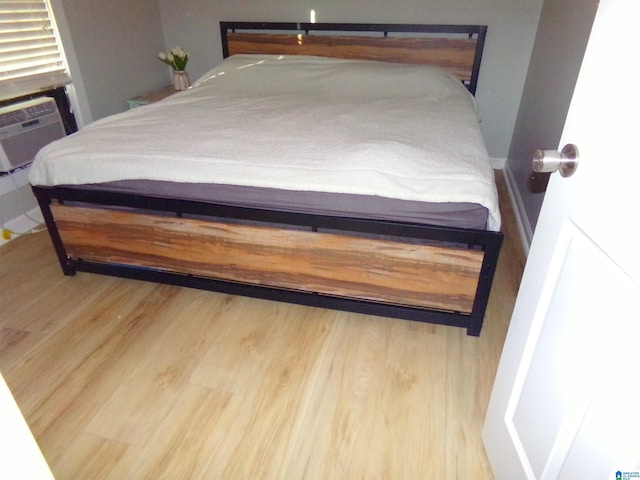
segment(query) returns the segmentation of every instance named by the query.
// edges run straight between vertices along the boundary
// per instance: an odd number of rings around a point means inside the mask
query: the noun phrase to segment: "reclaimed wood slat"
[[[448,70],[463,81],[470,81],[472,73],[477,39],[471,38],[441,38],[338,36],[316,35],[286,34],[229,33],[227,34],[229,55],[241,54],[312,55],[339,58],[384,61],[399,63],[436,65]]]
[[[483,251],[452,248],[316,232],[234,224],[101,209],[53,205],[52,209],[63,241],[71,258],[139,266],[233,281],[340,296],[345,296],[388,303],[471,313],[483,257]]]

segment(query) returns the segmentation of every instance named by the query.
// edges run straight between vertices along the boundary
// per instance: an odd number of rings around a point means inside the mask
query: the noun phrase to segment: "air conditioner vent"
[[[43,97],[11,105],[0,108],[0,172],[8,172],[31,163],[39,150],[49,143],[66,135],[54,98]]]

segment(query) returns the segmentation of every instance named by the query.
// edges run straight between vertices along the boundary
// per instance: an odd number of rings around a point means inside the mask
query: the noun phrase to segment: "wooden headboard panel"
[[[236,54],[259,54],[312,55],[341,58],[375,60],[402,63],[435,65],[445,68],[461,79],[471,93],[475,94],[487,27],[479,25],[448,25],[301,23],[247,22],[220,22],[224,58]]]

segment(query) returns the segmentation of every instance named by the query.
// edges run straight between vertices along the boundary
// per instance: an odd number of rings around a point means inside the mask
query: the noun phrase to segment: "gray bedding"
[[[296,191],[228,185],[168,182],[144,180],[127,180],[100,184],[83,185],[77,188],[103,190],[133,194],[201,201],[229,205],[301,213],[322,214],[366,219],[387,220],[460,228],[486,229],[488,210],[481,205],[470,203],[430,203],[402,200],[366,195]]]

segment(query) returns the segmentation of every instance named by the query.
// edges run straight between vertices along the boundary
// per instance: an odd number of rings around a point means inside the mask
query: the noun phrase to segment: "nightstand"
[[[131,109],[159,101],[173,94],[177,93],[173,86],[169,86],[159,90],[155,91],[142,95],[136,97],[127,101],[129,109]]]

